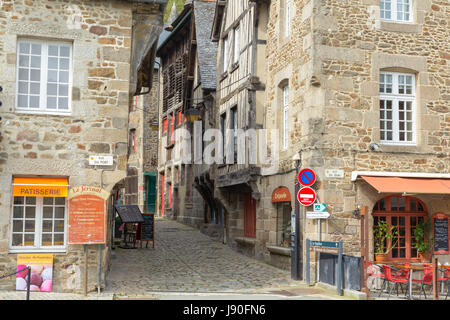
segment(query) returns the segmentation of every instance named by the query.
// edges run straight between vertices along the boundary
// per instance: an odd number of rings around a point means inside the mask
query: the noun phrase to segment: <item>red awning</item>
[[[369,176],[363,176],[361,177],[380,193],[400,193],[423,194],[450,194],[450,179],[424,178],[391,177]]]

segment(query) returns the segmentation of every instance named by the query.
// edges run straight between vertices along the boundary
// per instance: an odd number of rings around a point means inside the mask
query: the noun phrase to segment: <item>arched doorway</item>
[[[424,220],[428,215],[425,204],[417,198],[408,196],[400,196],[396,195],[386,197],[379,200],[374,206],[372,214],[374,220],[373,227],[377,226],[380,221],[385,221],[387,225],[396,227],[397,235],[391,240],[387,239],[386,241],[392,241],[394,247],[389,252],[387,258],[390,261],[407,261],[419,259],[417,249],[414,248],[414,229],[418,223]],[[389,243],[384,244],[389,246]]]

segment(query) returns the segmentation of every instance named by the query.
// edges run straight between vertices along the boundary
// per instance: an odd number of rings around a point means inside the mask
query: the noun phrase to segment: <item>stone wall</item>
[[[450,168],[449,153],[450,149],[449,84],[450,75],[448,49],[449,30],[448,25],[448,14],[450,7],[449,1],[414,1],[413,23],[409,24],[380,21],[379,0],[348,1],[334,0],[307,1],[296,1],[292,16],[290,37],[286,39],[280,34],[280,13],[281,1],[272,1],[267,45],[268,81],[266,86],[267,102],[266,128],[280,128],[280,84],[285,80],[289,85],[289,131],[289,150],[280,152],[280,173],[293,167],[292,155],[300,150],[302,166],[316,170],[318,178],[314,186],[321,202],[325,202],[331,217],[322,223],[322,240],[336,241],[344,239],[344,254],[360,256],[360,221],[351,214],[358,206],[367,205],[371,214],[375,201],[386,195],[379,195],[370,187],[364,188],[365,196],[361,196],[361,189],[350,179],[352,171],[371,171],[448,173]],[[414,73],[416,77],[416,119],[417,144],[407,146],[380,145],[379,103],[379,75],[382,70]],[[317,239],[317,221],[306,220],[304,238]],[[325,169],[341,169],[346,173],[343,179],[329,179],[325,177]],[[448,198],[437,197],[437,205],[448,214]],[[369,146],[373,141],[381,146],[380,152],[370,151]],[[426,202],[427,197],[417,195]]]
[[[8,253],[9,247],[12,192],[12,176],[19,174],[24,175],[67,176],[71,187],[82,185],[101,186],[109,192],[117,182],[125,177],[127,149],[127,133],[132,26],[133,22],[132,5],[126,1],[78,1],[73,6],[64,1],[40,1],[16,0],[1,2],[0,25],[0,85],[4,88],[0,94],[2,123],[2,134],[0,148],[0,210],[3,214],[0,218],[0,275],[14,268],[16,263],[16,254]],[[16,72],[17,40],[21,39],[62,40],[73,44],[71,113],[62,115],[20,113],[15,111],[16,93]],[[82,280],[83,250],[81,245],[66,245],[66,253],[55,253],[53,291],[82,291]],[[90,154],[114,156],[113,167],[97,168],[89,165],[88,159]],[[89,290],[93,289],[96,283],[97,248],[91,247],[89,254]],[[103,251],[103,261],[107,263],[108,249]],[[13,289],[15,285],[11,282],[2,287]]]

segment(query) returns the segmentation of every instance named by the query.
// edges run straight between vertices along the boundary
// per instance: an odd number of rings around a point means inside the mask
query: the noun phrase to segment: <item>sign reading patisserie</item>
[[[68,197],[68,244],[104,244],[106,241],[106,201],[110,194],[101,188],[85,186],[80,186],[70,190]]]

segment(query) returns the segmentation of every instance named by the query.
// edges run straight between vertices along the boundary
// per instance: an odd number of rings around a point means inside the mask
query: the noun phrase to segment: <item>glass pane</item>
[[[64,234],[55,234],[54,237],[54,245],[63,246],[64,244]]]
[[[25,220],[25,232],[35,232],[35,220]]]
[[[392,256],[393,258],[397,258],[398,256],[398,250],[394,249],[396,250],[392,250]]]
[[[40,104],[40,97],[38,96],[30,96],[30,102],[29,107],[32,108],[39,108]]]
[[[385,199],[381,199],[378,203],[379,203],[379,210],[385,211],[386,209],[385,203]]]
[[[63,57],[70,57],[70,47],[66,46],[60,46],[60,56]]]
[[[391,224],[394,226],[398,225],[398,218],[396,217],[392,217],[391,220]]]
[[[41,44],[32,44],[31,47],[31,53],[36,55],[40,55],[41,53]]]
[[[70,82],[69,81],[69,73],[66,71],[60,71],[59,74],[59,82],[66,83]]]
[[[24,95],[19,95],[18,98],[18,107],[21,108],[28,108],[28,96]]]
[[[50,95],[56,96],[57,94],[57,84],[53,83],[48,83],[47,88],[47,94]]]
[[[399,241],[399,247],[404,247],[406,245],[405,238],[400,238]]]
[[[405,258],[406,256],[406,249],[403,248],[399,250],[400,256],[400,258]]]
[[[391,209],[392,211],[396,211],[397,209],[397,199],[396,197],[392,197],[391,200]]]
[[[61,70],[69,70],[70,62],[70,60],[68,59],[60,59],[60,61],[58,62],[60,62],[59,66]]]
[[[30,94],[39,95],[40,93],[40,83],[30,83]]]
[[[40,245],[45,246],[52,246],[52,234],[42,234],[42,244]]]
[[[53,221],[51,220],[43,220],[42,229],[43,232],[52,232],[53,230]]]
[[[43,200],[43,204],[46,205],[53,205],[53,199],[55,198],[51,197],[44,197]]]
[[[413,137],[411,132],[408,132],[407,135],[407,141],[413,141]]]
[[[56,104],[57,98],[55,97],[48,97],[47,100],[47,108],[52,109],[56,109]]]
[[[58,101],[58,108],[61,109],[68,109],[68,98],[59,98]]]
[[[64,220],[56,220],[55,223],[55,227],[54,231],[57,232],[64,232]]]
[[[401,141],[405,141],[405,133],[404,132],[400,132],[399,135],[399,140]]]
[[[27,246],[34,246],[34,234],[25,234],[24,239],[25,237],[25,241],[24,245]]]
[[[55,205],[65,205],[65,198],[63,197],[56,197],[55,200]]]
[[[40,68],[41,64],[41,57],[39,56],[31,56],[31,67],[34,68]]]
[[[399,198],[399,211],[405,211],[406,207],[405,209],[405,198]]]
[[[36,203],[36,197],[27,197],[26,200],[26,204],[29,205],[35,205]]]
[[[405,217],[399,217],[399,224],[402,226],[406,225],[405,224]]]
[[[24,204],[24,197],[14,197],[14,204]]]
[[[29,54],[30,52],[30,43],[21,43],[19,47],[19,49],[20,53]]]
[[[19,58],[19,66],[22,67],[29,67],[29,56],[25,55],[20,55]]]
[[[23,81],[19,82],[18,91],[19,93],[26,94],[28,93],[28,82],[21,82]]]
[[[53,218],[53,207],[44,207],[43,210],[43,217],[46,218]]]
[[[51,69],[58,69],[58,58],[53,57],[49,57],[48,60],[48,68]]]
[[[29,70],[27,69],[19,68],[19,80],[29,80]]]
[[[23,246],[23,238],[22,234],[13,234],[12,239],[12,246]]]
[[[418,203],[418,211],[424,211],[422,204],[419,202]]]
[[[15,206],[13,210],[13,218],[23,218],[24,216],[24,208],[20,206]]]
[[[405,228],[400,228],[398,231],[399,236],[404,237],[405,235]]]
[[[30,80],[33,81],[40,81],[40,70],[35,69],[31,69],[30,72]]]
[[[59,96],[68,96],[68,85],[59,85]]]
[[[13,220],[13,232],[23,232],[23,220]]]
[[[48,55],[51,56],[58,56],[58,46],[56,45],[49,45],[48,50]]]
[[[58,80],[58,72],[56,71],[49,70],[48,73],[48,81],[51,82],[57,82]]]
[[[393,139],[392,136],[392,132],[387,132],[387,139],[385,139],[391,141]]]
[[[64,218],[65,208],[63,207],[55,207],[55,218]]]

